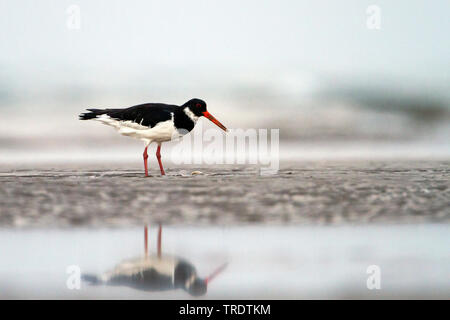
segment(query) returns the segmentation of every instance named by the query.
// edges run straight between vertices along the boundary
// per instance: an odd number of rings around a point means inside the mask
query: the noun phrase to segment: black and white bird
[[[99,276],[87,274],[82,275],[82,279],[92,285],[125,286],[144,291],[162,291],[182,289],[195,296],[205,295],[207,288],[207,281],[198,276],[195,268],[191,263],[184,259],[179,257],[166,255],[161,256],[155,255],[150,256],[134,258],[122,261],[111,270],[102,274]]]
[[[156,156],[160,167],[161,175],[165,175],[161,159],[160,151],[162,142],[168,141],[178,138],[191,131],[200,117],[204,116],[225,131],[227,131],[226,127],[208,112],[206,103],[200,99],[192,99],[180,106],[158,103],[148,103],[120,109],[86,109],[90,112],[81,113],[79,117],[80,120],[96,120],[113,127],[122,135],[133,137],[144,141],[145,147],[143,155],[145,171],[145,175],[148,176],[148,171],[147,160],[148,156],[147,151],[148,147],[152,142],[156,142],[158,146],[156,152]]]
[[[83,274],[82,279],[92,285],[123,286],[130,287],[139,290],[151,292],[152,291],[164,291],[182,289],[194,296],[198,296],[206,294],[208,285],[216,276],[224,270],[227,265],[226,263],[222,265],[211,274],[204,278],[198,276],[195,266],[186,259],[179,257],[170,255],[162,254],[161,243],[161,238],[162,228],[160,224],[158,232],[157,245],[157,254],[148,255],[148,227],[145,225],[144,232],[145,256],[125,260],[118,264],[113,269],[98,276],[91,274]]]

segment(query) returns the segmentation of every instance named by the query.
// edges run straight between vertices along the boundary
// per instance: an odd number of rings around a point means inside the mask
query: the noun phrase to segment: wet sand
[[[50,165],[18,168],[11,165],[0,166],[0,227],[61,227],[74,226],[103,227],[135,226],[155,222],[167,224],[303,224],[336,225],[340,224],[450,222],[450,162],[446,161],[351,161],[322,161],[282,163],[278,175],[261,176],[256,166],[166,166],[167,176],[161,177],[153,167],[149,178],[143,177],[143,169],[136,164],[86,165],[82,164]],[[202,174],[192,175],[192,171],[201,171]]]

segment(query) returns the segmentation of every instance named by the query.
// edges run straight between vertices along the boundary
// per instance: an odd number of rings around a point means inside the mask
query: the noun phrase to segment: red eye
[[[196,105],[197,108],[200,108],[201,106],[200,102],[199,104],[198,102]]]

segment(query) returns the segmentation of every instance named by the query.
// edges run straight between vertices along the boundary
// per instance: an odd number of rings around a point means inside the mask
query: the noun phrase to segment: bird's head
[[[207,118],[223,130],[227,132],[227,128],[222,124],[214,117],[207,111],[207,107],[206,102],[200,99],[191,99],[183,105],[183,107],[188,108],[195,116],[199,117],[203,116]]]
[[[228,263],[224,263],[208,276],[206,278],[202,279],[196,276],[195,271],[195,269],[191,269],[194,273],[194,278],[186,283],[185,288],[191,295],[196,296],[200,296],[206,294],[208,286],[214,278],[218,275],[227,267]]]
[[[193,282],[187,289],[188,293],[194,296],[198,296],[205,295],[207,291],[207,283],[205,280],[198,278],[196,278]]]

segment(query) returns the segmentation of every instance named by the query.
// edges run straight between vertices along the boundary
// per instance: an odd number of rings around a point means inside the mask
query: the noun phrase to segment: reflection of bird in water
[[[103,284],[115,286],[128,286],[139,290],[152,291],[161,291],[166,290],[185,289],[190,295],[198,296],[206,294],[208,283],[227,266],[224,264],[208,277],[203,279],[198,276],[195,267],[189,262],[182,258],[161,254],[161,235],[162,229],[160,225],[158,235],[158,253],[155,255],[148,255],[147,236],[147,227],[145,227],[145,249],[146,255],[143,257],[126,260],[117,265],[114,269],[100,276],[90,275],[83,275],[83,280],[93,284]]]
[[[176,289],[181,288],[193,295],[204,295],[207,289],[207,285],[206,281],[198,277],[194,266],[187,261],[173,256],[165,256],[161,257],[155,256],[149,256],[147,257],[139,258],[123,261],[112,270],[99,277],[85,275],[83,279],[95,284],[103,283],[108,285],[127,286],[141,290],[155,291]]]

